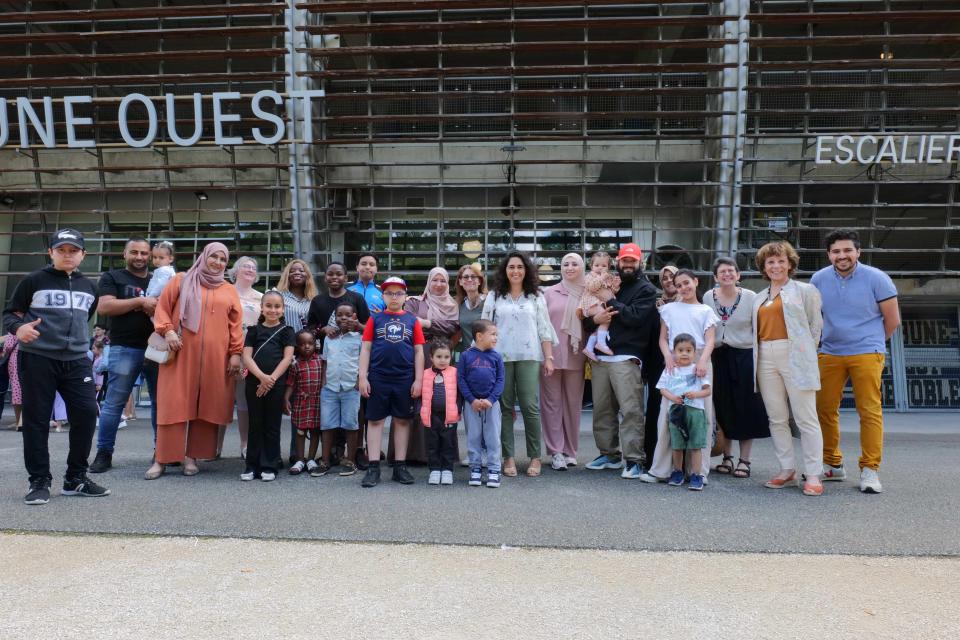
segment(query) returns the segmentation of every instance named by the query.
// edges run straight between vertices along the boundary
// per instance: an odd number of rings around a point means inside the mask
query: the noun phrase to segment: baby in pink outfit
[[[584,317],[593,317],[604,309],[604,302],[598,295],[602,289],[609,289],[613,294],[619,290],[620,278],[614,273],[610,271],[612,260],[610,255],[605,252],[597,252],[591,257],[590,270],[586,275],[584,291],[581,301],[581,310]],[[609,333],[609,323],[599,324],[597,329],[590,337],[583,351],[591,360],[596,360],[596,351],[609,355],[614,354],[607,344]]]

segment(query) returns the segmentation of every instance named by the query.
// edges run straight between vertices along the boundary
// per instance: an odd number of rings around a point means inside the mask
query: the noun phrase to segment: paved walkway
[[[688,638],[784,639],[851,638],[891,639],[952,638],[960,627],[960,562],[956,559],[591,551],[181,538],[86,537],[0,534],[0,638],[178,639],[183,638],[398,638],[439,639],[518,637],[533,639]]]
[[[413,469],[419,484],[407,488],[388,481],[371,491],[359,488],[360,476],[320,478],[280,476],[275,483],[242,483],[237,479],[243,464],[237,457],[202,464],[203,473],[190,479],[173,472],[152,483],[142,479],[153,446],[148,422],[139,420],[120,433],[114,470],[98,477],[113,490],[113,496],[95,500],[59,496],[57,482],[50,505],[29,508],[21,503],[26,488],[20,434],[0,430],[0,529],[15,530],[390,542],[410,542],[661,551],[672,550],[907,555],[960,555],[956,515],[960,510],[960,493],[955,490],[955,459],[960,433],[893,433],[888,436],[882,476],[887,492],[878,496],[860,495],[854,481],[828,484],[823,498],[804,498],[798,490],[772,491],[762,487],[763,480],[774,472],[774,457],[768,440],[757,444],[753,479],[741,480],[715,475],[704,493],[619,479],[618,473],[578,469],[557,473],[545,467],[543,477],[507,479],[500,490],[467,487],[464,469],[458,469],[454,487],[426,486],[426,468]],[[55,476],[63,473],[67,433],[50,434]],[[857,437],[850,433],[843,439],[851,471],[856,470]],[[583,434],[580,464],[596,454],[591,437]],[[226,452],[236,456],[236,432],[229,434]],[[915,413],[910,420],[919,425],[930,419]]]

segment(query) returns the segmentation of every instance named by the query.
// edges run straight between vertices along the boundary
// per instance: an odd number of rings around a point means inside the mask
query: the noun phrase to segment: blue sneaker
[[[626,479],[639,479],[643,471],[639,463],[635,462],[628,462],[621,474],[621,478]]]
[[[697,474],[691,474],[689,480],[689,490],[694,491],[702,491],[704,487],[704,476]]]
[[[592,470],[619,469],[623,467],[624,463],[622,458],[618,456],[613,456],[602,454],[586,465],[586,468]]]
[[[473,467],[470,472],[470,478],[468,484],[470,486],[481,486],[482,484],[481,467]]]
[[[674,470],[671,474],[668,481],[668,485],[673,486],[681,486],[684,482],[684,472],[681,470]]]

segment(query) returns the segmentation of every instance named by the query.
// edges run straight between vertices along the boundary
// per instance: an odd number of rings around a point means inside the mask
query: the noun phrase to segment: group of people
[[[422,295],[411,295],[403,278],[390,277],[377,285],[378,256],[361,255],[353,285],[343,262],[327,264],[320,293],[308,263],[296,258],[286,265],[274,289],[258,292],[258,262],[245,255],[230,265],[229,249],[218,241],[207,244],[186,273],[174,273],[174,246],[132,237],[124,247],[124,267],[104,272],[96,285],[79,272],[86,246],[81,232],[66,228],[52,235],[49,247],[51,265],[21,280],[3,312],[4,329],[16,339],[16,365],[22,393],[24,454],[30,485],[26,504],[46,504],[52,481],[47,445],[49,416],[56,394],[63,398],[70,423],[70,450],[61,494],[97,497],[111,493],[87,475],[110,470],[122,411],[137,380],[142,377],[150,393],[155,443],[153,461],[143,477],[154,481],[176,464],[184,476],[197,475],[200,462],[222,456],[225,429],[237,414],[244,481],[273,481],[284,466],[291,475],[352,475],[362,469],[364,488],[380,484],[382,461],[390,465],[394,482],[413,484],[409,463],[427,464],[429,484],[452,485],[458,456],[458,423],[464,424],[470,485],[495,488],[521,472],[514,436],[515,407],[522,416],[527,476],[540,476],[544,446],[552,470],[576,466],[584,389],[589,376],[593,402],[593,433],[599,454],[586,468],[620,470],[623,478],[703,490],[709,473],[715,426],[726,436],[721,460],[713,472],[749,479],[753,440],[771,436],[780,471],[764,483],[772,490],[799,485],[804,495],[822,495],[823,481],[845,479],[837,420],[843,388],[851,379],[861,424],[860,490],[879,494],[883,430],[880,388],[886,341],[900,323],[895,287],[887,275],[861,262],[857,232],[839,229],[826,236],[829,267],[815,273],[809,285],[794,280],[800,257],[787,241],[770,242],[756,253],[756,268],[769,285],[758,294],[741,286],[737,261],[720,257],[712,267],[716,286],[699,299],[696,273],[668,265],[657,274],[660,292],[642,270],[642,250],[633,242],[586,260],[576,252],[561,258],[559,283],[541,288],[539,271],[526,253],[511,250],[497,265],[490,288],[479,264],[460,266],[452,284],[445,268],[432,269]],[[88,326],[95,313],[110,321],[106,392],[98,409]],[[282,415],[292,418],[288,462],[282,461]],[[792,432],[800,436],[801,462],[795,462]],[[97,453],[89,469],[87,463],[98,422]],[[387,452],[380,451],[387,418],[391,425]]]

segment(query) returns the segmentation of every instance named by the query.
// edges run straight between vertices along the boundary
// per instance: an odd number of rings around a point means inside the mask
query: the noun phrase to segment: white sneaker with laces
[[[261,480],[264,482],[269,482],[274,481],[276,477],[276,473],[270,472],[265,471],[261,473]]]
[[[430,471],[428,480],[428,484],[433,485],[439,485],[441,481],[441,472],[438,470]]]
[[[824,472],[821,477],[822,481],[842,481],[846,479],[846,474],[843,465],[835,466],[826,463],[822,466],[824,467]]]
[[[879,476],[877,471],[868,467],[862,469],[860,476],[860,492],[867,493],[879,494],[883,491]]]
[[[565,457],[560,453],[556,453],[552,455],[551,468],[558,471],[567,469],[567,463]]]
[[[452,485],[454,480],[452,471],[448,470],[443,470],[441,473],[441,478],[440,483],[443,485]]]
[[[568,466],[577,466],[577,461],[576,457],[570,456],[564,456],[565,461]]]

